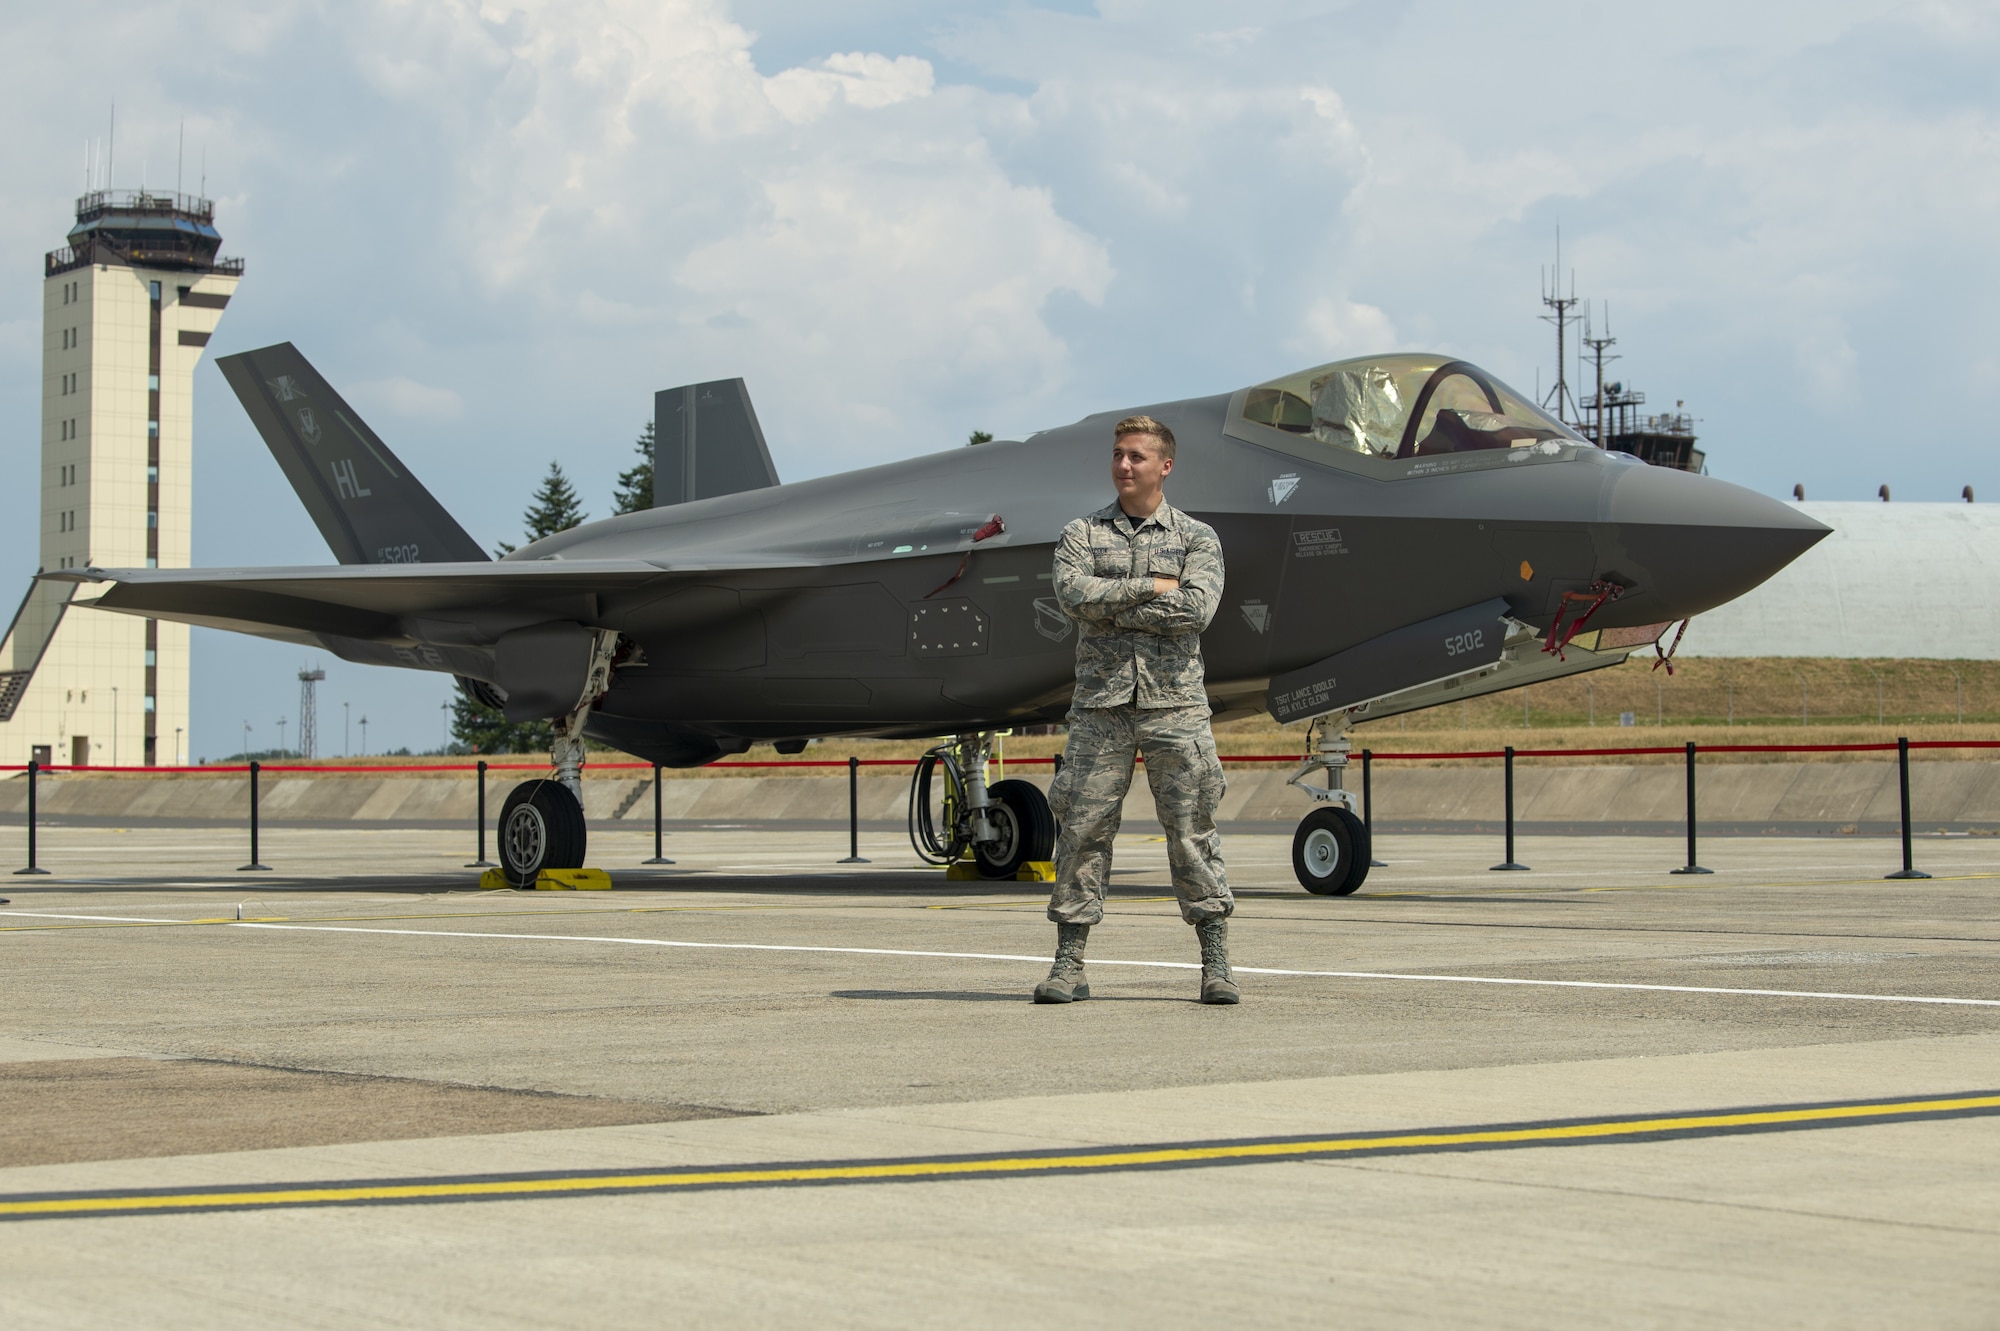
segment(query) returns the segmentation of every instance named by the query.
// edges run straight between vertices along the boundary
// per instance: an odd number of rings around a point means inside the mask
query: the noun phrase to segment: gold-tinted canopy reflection
[[[1477,450],[1517,448],[1551,440],[1583,442],[1580,437],[1511,388],[1470,363],[1436,355],[1406,354],[1347,360],[1317,367],[1251,388],[1242,411],[1246,420],[1375,458],[1403,459]]]

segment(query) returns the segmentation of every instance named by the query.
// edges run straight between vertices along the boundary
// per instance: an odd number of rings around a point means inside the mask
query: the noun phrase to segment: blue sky
[[[514,538],[533,481],[559,457],[599,515],[658,387],[744,374],[787,478],[951,447],[974,427],[1012,436],[1107,408],[1221,390],[1341,356],[1391,349],[1448,350],[1530,389],[1554,370],[1536,291],[1559,225],[1579,293],[1608,304],[1624,380],[1696,414],[1714,473],[1775,495],[1802,481],[1814,498],[1950,499],[1967,483],[2000,500],[1983,404],[1999,384],[2000,10],[1990,3],[1728,4],[1149,2],[1035,5],[893,0],[573,0],[355,4],[90,4],[10,8],[0,19],[8,190],[0,210],[0,437],[25,469],[37,448],[40,257],[68,228],[85,146],[118,100],[118,186],[172,184],[177,126],[186,121],[190,188],[204,160],[220,228],[249,271],[213,345],[217,353],[295,340],[483,542]],[[210,364],[198,374],[195,561],[205,565],[326,562],[328,554]],[[192,752],[219,756],[296,713],[296,649],[198,632]],[[335,742],[341,700],[371,717],[370,747],[436,744],[443,680],[327,662],[322,733]],[[0,558],[25,581],[35,561],[35,493],[24,485],[0,494]]]

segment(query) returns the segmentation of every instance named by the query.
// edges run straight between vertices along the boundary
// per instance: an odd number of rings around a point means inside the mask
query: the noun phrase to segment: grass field
[[[2000,740],[2000,661],[1691,658],[1675,662],[1674,674],[1651,668],[1651,653],[1616,668],[1359,725],[1353,729],[1354,746],[1382,752],[1438,753],[1503,748],[1562,749],[1697,744],[1833,744],[1893,741],[1899,734],[1915,740]],[[1297,753],[1304,746],[1304,724],[1281,726],[1264,715],[1217,726],[1218,747],[1226,754]],[[830,739],[797,756],[809,760],[915,757],[933,742]],[[1703,761],[1879,761],[1881,754],[1716,755]],[[1016,757],[1046,757],[1061,750],[1063,737],[1020,735],[1005,740],[1005,752]],[[329,764],[364,763],[385,768],[472,759],[412,758],[324,759]],[[1925,761],[1994,758],[2000,750],[1926,751]],[[758,745],[732,762],[781,760],[769,746]],[[757,769],[695,769],[681,775],[757,775]],[[491,761],[542,762],[547,755],[483,755]],[[1679,761],[1666,755],[1658,758],[1576,758],[1577,762]],[[598,753],[593,764],[627,761],[622,755]]]

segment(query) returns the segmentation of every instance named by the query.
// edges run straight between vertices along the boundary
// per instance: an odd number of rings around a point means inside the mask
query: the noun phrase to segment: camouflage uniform
[[[1200,637],[1216,611],[1224,581],[1223,555],[1215,531],[1163,502],[1153,515],[1136,522],[1116,503],[1067,525],[1055,551],[1054,587],[1061,606],[1079,625],[1075,688],[1064,764],[1049,793],[1060,828],[1056,851],[1056,883],[1047,915],[1060,925],[1099,923],[1116,834],[1137,753],[1145,755],[1147,775],[1167,842],[1175,889],[1187,922],[1226,918],[1233,909],[1213,817],[1226,786],[1210,729]],[[1176,577],[1180,588],[1156,596],[1153,577]]]

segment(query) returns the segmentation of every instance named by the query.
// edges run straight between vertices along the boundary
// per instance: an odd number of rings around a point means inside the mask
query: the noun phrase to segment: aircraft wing
[[[598,617],[600,597],[675,578],[673,573],[643,560],[553,560],[218,569],[80,569],[44,573],[42,579],[86,584],[73,603],[113,611],[244,632],[287,641],[309,642],[320,635],[376,641],[434,635],[421,631],[426,625],[451,624],[471,636],[553,618],[589,621]]]

